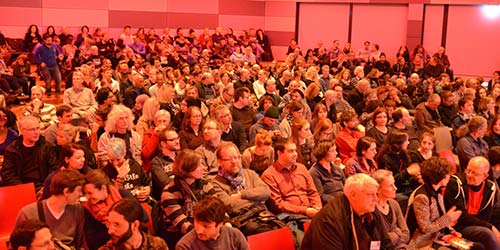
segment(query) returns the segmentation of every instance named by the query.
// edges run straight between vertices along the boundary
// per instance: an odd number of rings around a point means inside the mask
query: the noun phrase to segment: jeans
[[[61,75],[60,71],[57,65],[53,67],[45,67],[43,70],[45,79],[46,87],[47,94],[51,94],[51,83],[52,79],[54,79],[56,84],[56,93],[58,94],[60,93],[60,89]]]
[[[500,246],[494,234],[491,229],[485,227],[479,226],[469,226],[464,228],[461,232],[463,237],[469,240],[474,242],[478,242],[484,245],[485,249],[492,250],[500,250]]]

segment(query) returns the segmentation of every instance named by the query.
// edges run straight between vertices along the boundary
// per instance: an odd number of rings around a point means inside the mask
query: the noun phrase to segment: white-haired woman
[[[106,166],[108,159],[107,151],[108,143],[111,138],[117,137],[123,139],[126,143],[126,153],[129,158],[132,158],[140,164],[138,165],[142,165],[141,153],[142,147],[142,139],[140,135],[132,129],[134,124],[133,123],[134,117],[131,110],[123,105],[115,105],[109,114],[105,126],[105,132],[100,136],[98,144],[98,160],[101,166]]]

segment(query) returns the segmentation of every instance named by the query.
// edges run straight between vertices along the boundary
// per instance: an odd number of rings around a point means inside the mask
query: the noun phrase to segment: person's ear
[[[140,231],[140,227],[141,223],[139,220],[135,220],[132,224],[132,231],[136,231],[134,230]]]
[[[69,191],[69,188],[65,188],[64,187],[63,192],[64,195],[72,193]]]

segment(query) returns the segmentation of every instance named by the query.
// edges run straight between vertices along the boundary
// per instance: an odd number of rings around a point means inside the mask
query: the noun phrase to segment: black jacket
[[[4,162],[0,173],[4,183],[4,185],[15,185],[25,183],[33,182],[37,191],[42,187],[43,187],[44,181],[51,172],[59,167],[58,158],[55,153],[54,145],[46,141],[44,137],[40,136],[34,147],[33,155],[31,156],[22,155],[21,149],[23,141],[23,136],[21,135],[6,148],[4,156]],[[40,173],[40,178],[29,178],[24,175],[23,170],[32,167],[27,167],[34,164],[36,165]]]
[[[360,232],[353,227],[352,219],[354,215],[346,196],[343,193],[338,195],[319,211],[313,219],[312,222],[303,239],[301,247],[302,250],[315,249],[356,250],[370,249],[370,245],[364,245],[359,243],[359,248],[356,248],[356,244],[353,231]],[[370,214],[374,217],[372,222],[374,226],[373,234],[371,236],[372,240],[381,241],[380,249],[394,249],[391,244],[390,240],[387,236],[387,229],[382,222],[383,219],[377,211]]]
[[[484,185],[483,199],[477,215],[468,214],[467,209],[467,204],[469,197],[467,181],[464,173],[460,173],[452,176],[447,186],[444,196],[444,203],[447,210],[456,205],[457,210],[461,210],[462,214],[454,228],[459,231],[463,230],[466,226],[483,226],[491,229],[494,224],[494,219],[498,216],[498,212],[495,206],[500,199],[500,195],[497,184],[489,179],[485,180]]]

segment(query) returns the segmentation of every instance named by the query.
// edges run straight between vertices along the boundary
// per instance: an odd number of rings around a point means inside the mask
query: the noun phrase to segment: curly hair
[[[446,159],[438,157],[433,157],[424,161],[422,165],[421,172],[422,178],[425,184],[430,185],[436,185],[448,175],[451,173],[452,167],[450,163]]]
[[[127,130],[131,131],[133,128],[134,124],[133,119],[134,121],[134,116],[131,110],[127,107],[123,105],[114,105],[112,109],[108,115],[108,118],[105,125],[105,131],[109,133],[115,133],[116,131],[116,124],[121,115],[126,115],[128,123],[128,128]]]

